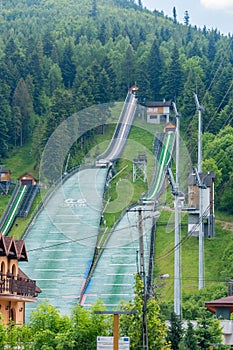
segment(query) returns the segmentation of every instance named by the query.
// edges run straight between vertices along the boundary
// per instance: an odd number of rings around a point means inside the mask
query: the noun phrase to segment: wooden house
[[[11,175],[10,170],[0,169],[0,193],[2,193],[7,194],[9,190],[11,181]]]
[[[10,182],[10,170],[0,170],[0,182]]]
[[[205,303],[205,307],[216,316],[219,320],[222,331],[222,344],[220,345],[226,345],[230,346],[229,349],[233,349],[233,321],[231,315],[232,317],[233,311],[233,296],[231,295],[229,296],[218,299],[206,302]]]
[[[23,186],[25,185],[29,186],[33,186],[37,184],[37,180],[31,175],[27,173],[24,173],[23,175],[18,178],[19,185]]]
[[[3,317],[4,323],[8,325],[11,320],[16,324],[24,324],[25,314],[25,302],[37,302],[37,295],[42,291],[36,286],[36,282],[27,277],[18,266],[18,261],[28,261],[28,259],[25,244],[23,240],[14,240],[13,237],[4,236],[0,232],[0,265],[1,269],[0,274],[0,312]]]
[[[147,122],[149,123],[156,124],[165,124],[169,123],[170,119],[170,112],[172,104],[172,102],[170,101],[164,101],[166,100],[162,101],[147,102],[146,105]]]

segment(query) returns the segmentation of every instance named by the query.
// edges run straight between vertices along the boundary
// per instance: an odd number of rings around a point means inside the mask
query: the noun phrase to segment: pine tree
[[[182,74],[182,70],[179,56],[179,52],[176,43],[173,48],[172,54],[171,57],[171,62],[166,72],[165,83],[163,90],[164,96],[169,99],[176,99],[181,96],[183,79]]]
[[[172,346],[172,349],[175,350],[179,350],[179,345],[182,339],[183,335],[182,323],[179,317],[173,312],[171,315],[170,321],[170,325],[168,329],[168,341],[170,341]]]
[[[188,326],[184,336],[183,342],[184,344],[184,348],[187,350],[196,350],[198,349],[197,344],[197,340],[196,338],[194,329],[192,324],[189,320],[188,322]]]
[[[149,80],[150,80],[150,98],[156,100],[162,99],[161,98],[162,77],[162,60],[161,60],[159,48],[157,40],[155,39],[152,44],[151,49],[149,53],[148,60],[148,68],[147,68]]]
[[[192,42],[193,37],[192,39],[192,33],[191,26],[188,26],[188,28],[186,36],[186,44],[189,44],[187,43]]]
[[[176,25],[177,23],[177,16],[176,9],[177,8],[173,7],[173,21]]]
[[[105,45],[107,41],[108,37],[107,33],[107,29],[105,24],[104,22],[101,26],[98,37],[99,40],[101,41],[102,45]]]
[[[134,83],[135,79],[135,71],[136,66],[135,53],[131,45],[130,44],[126,50],[124,64],[124,70],[123,75],[127,85],[129,87]]]
[[[73,49],[73,47],[70,40],[69,40],[65,47],[62,61],[61,66],[60,65],[64,84],[66,88],[72,88],[73,83],[75,78],[76,71],[76,67],[73,58],[74,54]]]
[[[92,4],[92,8],[90,16],[95,19],[96,19],[97,15],[97,0],[93,0]]]
[[[209,350],[211,344],[214,343],[221,343],[222,339],[222,333],[219,320],[211,318],[207,318],[207,317],[208,316],[204,315],[203,316],[197,323],[196,333],[198,348],[201,350]]]
[[[51,57],[53,50],[55,42],[54,41],[51,31],[48,31],[48,29],[43,37],[43,51],[46,56]]]
[[[35,43],[36,47],[30,55],[30,69],[29,73],[32,77],[34,90],[33,89],[34,98],[33,103],[35,112],[40,116],[43,112],[44,107],[43,107],[41,99],[41,96],[43,92],[45,79],[44,61],[43,50],[42,42],[38,40],[38,43]]]
[[[184,16],[184,24],[188,26],[189,25],[189,21],[190,17],[188,12],[186,9]]]
[[[0,157],[5,157],[8,149],[8,146],[7,142],[9,137],[8,136],[8,129],[5,121],[0,117]]]
[[[21,78],[18,83],[13,96],[13,109],[14,113],[15,125],[16,130],[18,129],[17,133],[15,134],[17,139],[21,139],[19,140],[20,146],[22,146],[24,141],[27,139],[29,132],[33,127],[32,122],[33,104],[30,96],[28,92],[27,87],[23,78]]]
[[[63,83],[61,70],[59,66],[56,63],[51,66],[48,76],[49,84],[49,90],[48,92],[49,96],[52,96],[55,90],[63,87]]]

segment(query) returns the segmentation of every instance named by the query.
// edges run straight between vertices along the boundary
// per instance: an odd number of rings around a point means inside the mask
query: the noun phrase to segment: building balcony
[[[0,274],[0,299],[9,300],[14,299],[28,301],[32,299],[35,299],[38,295],[38,288],[35,281],[10,274]]]

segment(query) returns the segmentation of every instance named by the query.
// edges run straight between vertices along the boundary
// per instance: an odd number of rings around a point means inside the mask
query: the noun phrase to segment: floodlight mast
[[[194,93],[195,102],[197,111],[198,111],[198,169],[199,175],[202,171],[202,112],[204,112],[204,107],[200,105],[197,95],[197,94]]]
[[[174,312],[179,318],[181,315],[181,293],[180,270],[180,246],[179,213],[179,158],[180,144],[179,123],[180,115],[177,110],[175,101],[173,103],[173,107],[176,117],[176,177],[175,184],[171,186],[173,187],[173,193],[175,197],[174,205],[175,207],[175,232],[174,243],[175,247],[174,258]],[[170,179],[174,182],[172,175]]]
[[[198,286],[199,290],[203,288],[204,288],[204,242],[203,221],[203,186],[199,186],[199,269]],[[199,104],[199,100],[198,99],[197,94],[194,93],[195,102],[196,104],[196,108],[198,112],[198,169],[199,178],[202,171],[202,112],[204,112],[204,107]]]

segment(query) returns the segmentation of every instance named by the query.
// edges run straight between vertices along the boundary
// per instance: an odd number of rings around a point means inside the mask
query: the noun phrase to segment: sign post
[[[98,336],[97,339],[97,350],[113,350],[114,343],[113,342],[113,336]],[[119,340],[119,350],[130,350],[130,338],[128,337],[120,337]]]
[[[138,312],[138,310],[134,310],[130,311],[96,311],[93,313],[98,314],[110,314],[114,315],[113,334],[113,350],[123,350],[127,350],[127,348],[121,348],[119,349],[119,315],[122,314],[133,314]],[[112,347],[106,347],[104,348],[97,348],[97,350],[101,350],[104,349],[108,350],[112,350]],[[98,345],[98,338],[104,338],[102,337],[97,337],[97,347]],[[125,339],[130,339],[126,337]],[[107,338],[109,338],[108,336]],[[111,346],[111,344],[109,345]]]

